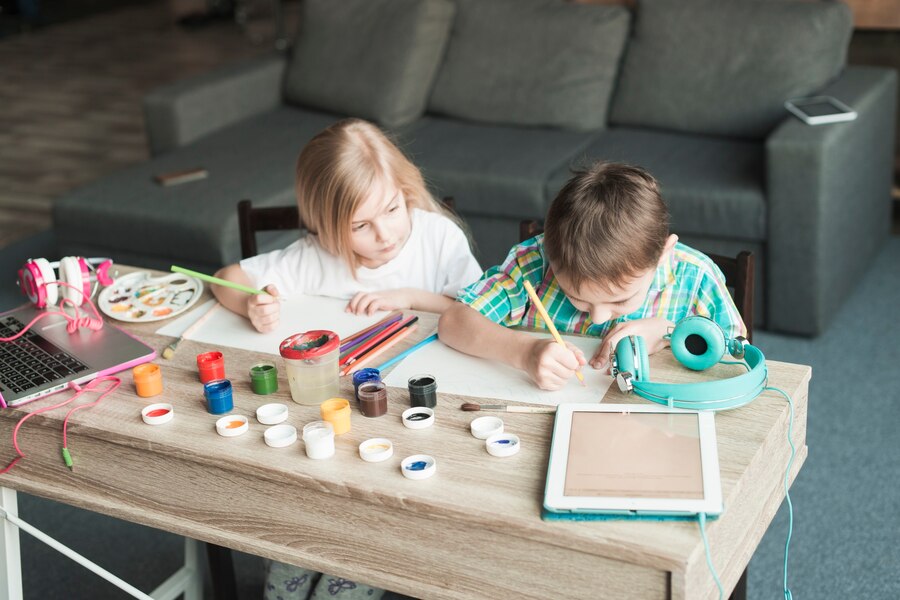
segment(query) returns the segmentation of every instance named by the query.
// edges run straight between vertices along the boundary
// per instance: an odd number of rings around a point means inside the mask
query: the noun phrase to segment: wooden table
[[[406,390],[389,389],[389,414],[372,420],[361,416],[354,405],[352,431],[338,438],[336,457],[321,462],[306,458],[302,441],[282,450],[266,447],[254,410],[265,402],[282,401],[290,405],[289,423],[299,427],[320,417],[318,408],[292,404],[279,358],[280,391],[272,396],[254,396],[249,387],[248,370],[262,355],[224,347],[227,374],[235,386],[235,412],[251,418],[251,431],[237,438],[220,438],[213,427],[217,417],[206,412],[194,356],[208,347],[185,340],[172,361],[157,360],[163,370],[165,392],[152,400],[136,397],[130,373],[123,373],[123,387],[97,407],[75,413],[69,424],[69,445],[77,465],[71,473],[59,458],[62,410],[34,417],[20,430],[19,441],[27,457],[0,482],[4,486],[200,540],[358,580],[420,598],[715,598],[716,590],[706,564],[696,522],[543,522],[540,516],[553,415],[504,413],[506,429],[519,435],[523,450],[512,458],[492,458],[467,430],[473,414],[458,410],[465,398],[440,394],[435,427],[412,431],[401,426],[400,413],[409,405]],[[788,406],[780,396],[766,392],[749,406],[716,415],[725,513],[707,526],[713,559],[727,592],[734,588],[783,499],[782,481],[789,453],[787,441]],[[796,411],[792,437],[798,449],[791,481],[804,463],[810,367],[769,361],[770,382],[793,395]],[[700,375],[679,367],[667,351],[651,357],[653,379],[677,382],[726,376],[736,367],[720,366]],[[432,454],[437,460],[437,475],[423,482],[405,479],[399,471],[400,459],[416,453]],[[371,437],[387,437],[395,443],[394,458],[382,463],[366,463],[358,457],[358,444]],[[175,420],[163,426],[145,426],[139,415],[141,407],[162,400],[175,405]],[[153,333],[160,324],[126,327],[160,351],[172,340]],[[0,410],[0,439],[9,440],[21,410]],[[436,319],[426,314],[411,344],[434,331]],[[605,402],[644,402],[621,395],[612,385]],[[342,396],[352,398],[350,378],[342,378]],[[12,458],[9,443],[4,442],[0,463]]]

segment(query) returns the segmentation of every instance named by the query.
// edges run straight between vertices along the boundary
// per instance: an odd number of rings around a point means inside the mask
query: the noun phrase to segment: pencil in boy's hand
[[[566,348],[566,345],[555,326],[552,320],[530,282],[525,279],[524,286],[533,303],[541,316],[544,320],[550,332],[558,344]],[[584,377],[580,370],[576,370],[575,373],[582,385],[585,385]]]

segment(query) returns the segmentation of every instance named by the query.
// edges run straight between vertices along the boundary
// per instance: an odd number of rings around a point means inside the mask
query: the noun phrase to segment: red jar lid
[[[339,338],[335,332],[327,330],[315,330],[306,332],[295,334],[282,341],[279,347],[281,357],[288,359],[310,359],[322,357],[339,348]]]

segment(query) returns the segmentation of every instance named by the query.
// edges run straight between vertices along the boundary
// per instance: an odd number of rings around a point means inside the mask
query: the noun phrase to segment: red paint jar
[[[200,381],[204,384],[215,380],[226,379],[225,375],[224,358],[222,353],[217,351],[213,351],[200,354],[196,357]]]

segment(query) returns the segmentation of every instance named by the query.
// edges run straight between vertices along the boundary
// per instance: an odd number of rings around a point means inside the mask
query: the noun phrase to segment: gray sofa
[[[61,252],[112,256],[118,261],[165,268],[174,263],[209,271],[239,258],[236,202],[248,197],[257,205],[293,204],[293,168],[297,153],[311,136],[346,114],[374,120],[390,131],[422,170],[437,195],[450,195],[471,229],[483,266],[499,262],[517,238],[520,219],[540,218],[574,166],[601,158],[643,165],[659,179],[672,215],[672,229],[686,242],[708,252],[733,255],[745,248],[757,254],[757,320],[771,329],[804,334],[821,333],[888,234],[897,74],[892,70],[844,65],[852,25],[848,8],[837,2],[674,0],[642,0],[633,13],[620,6],[578,5],[542,0],[305,0],[300,33],[291,52],[256,59],[157,90],[144,100],[152,160],[102,179],[57,201],[53,210]],[[819,93],[836,96],[860,113],[854,122],[812,127],[787,114],[782,105],[786,98]],[[153,175],[197,166],[208,169],[208,179],[168,188],[155,184]],[[290,241],[283,234],[263,243],[270,248]]]

